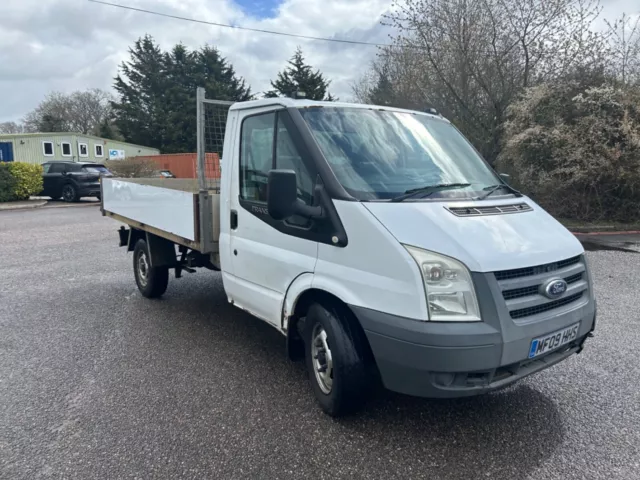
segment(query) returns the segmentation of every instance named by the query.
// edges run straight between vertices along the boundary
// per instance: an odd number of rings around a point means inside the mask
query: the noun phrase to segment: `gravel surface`
[[[588,252],[594,273],[599,304],[598,332],[582,354],[496,394],[455,401],[431,401],[380,392],[363,413],[337,421],[326,416],[315,406],[302,364],[287,361],[284,340],[274,329],[227,304],[219,274],[203,271],[172,282],[162,301],[145,300],[137,291],[131,270],[131,256],[117,247],[116,223],[92,208],[0,212],[0,479],[207,478],[349,479],[370,478],[549,479],[553,478],[640,479],[640,294],[640,254],[615,251]]]

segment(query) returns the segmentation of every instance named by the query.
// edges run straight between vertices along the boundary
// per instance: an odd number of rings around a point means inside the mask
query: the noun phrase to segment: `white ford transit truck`
[[[139,291],[147,298],[159,297],[166,291],[170,270],[178,277],[199,267],[220,271],[228,301],[274,327],[285,336],[290,358],[305,359],[312,389],[323,411],[336,417],[362,406],[371,385],[380,381],[389,390],[422,397],[461,397],[491,392],[558,363],[581,350],[596,325],[596,303],[588,265],[580,242],[537,204],[507,184],[449,121],[436,114],[378,106],[276,98],[235,103],[228,107],[219,185],[210,188],[200,179],[102,179],[102,214],[120,221],[120,245],[133,252],[133,270]],[[199,133],[198,146],[201,160],[205,156]]]

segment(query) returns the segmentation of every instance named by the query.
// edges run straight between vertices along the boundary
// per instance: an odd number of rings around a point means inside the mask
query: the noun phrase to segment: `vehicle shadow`
[[[397,476],[400,468],[409,473],[401,478],[523,478],[545,463],[562,442],[564,434],[562,419],[557,407],[546,395],[524,383],[484,396],[450,400],[433,400],[416,398],[392,393],[381,388],[374,393],[362,411],[350,417],[334,419],[323,414],[317,406],[307,382],[304,363],[290,363],[286,356],[284,337],[270,326],[228,304],[218,276],[213,276],[209,289],[185,283],[167,295],[164,305],[179,314],[178,322],[189,322],[194,318],[202,318],[198,336],[208,338],[205,348],[211,356],[233,356],[235,367],[219,362],[215,368],[228,370],[217,373],[228,379],[238,369],[243,372],[242,380],[233,381],[233,390],[255,408],[275,416],[280,404],[289,418],[300,417],[312,422],[317,429],[330,431],[332,441],[341,446],[339,457],[344,462],[357,455],[358,463],[372,466],[387,463],[390,473],[360,471],[363,477],[389,478]],[[323,440],[310,439],[301,431],[297,442],[288,446],[292,455],[304,448],[323,449]],[[265,371],[271,380],[265,385]],[[263,405],[266,397],[269,406]]]
[[[428,452],[430,474],[437,478],[477,478],[485,476],[494,479],[525,478],[545,462],[561,444],[564,436],[563,423],[557,406],[545,395],[524,383],[501,391],[481,396],[458,399],[421,399],[398,394],[384,390],[378,392],[358,415],[340,420],[342,425],[357,434],[366,434],[372,448],[384,448],[390,437],[394,441],[393,448],[413,452],[410,456],[423,456]]]

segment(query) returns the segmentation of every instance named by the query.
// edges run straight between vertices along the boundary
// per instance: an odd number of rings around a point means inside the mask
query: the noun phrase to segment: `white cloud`
[[[46,93],[53,90],[70,91],[95,87],[109,89],[121,61],[127,59],[127,48],[138,38],[148,33],[166,49],[180,42],[193,49],[208,43],[215,46],[234,65],[236,72],[247,80],[255,93],[269,89],[269,83],[292,55],[297,45],[301,46],[309,63],[318,68],[332,81],[331,92],[343,98],[350,97],[350,82],[358,77],[375,55],[376,48],[292,38],[204,25],[124,10],[79,0],[5,0],[0,7],[3,29],[0,40],[0,121],[17,119],[36,106]],[[378,23],[381,16],[389,6],[389,0],[286,0],[277,7],[271,18],[256,18],[249,15],[231,0],[140,0],[124,2],[120,0],[121,4],[201,20],[317,36],[386,43],[388,31]]]
[[[269,89],[269,83],[283,67],[298,45],[302,47],[309,63],[318,68],[332,81],[331,92],[345,100],[350,97],[350,82],[358,78],[375,55],[376,49],[372,47],[313,41],[210,26],[160,17],[77,0],[0,0],[0,121],[18,119],[38,104],[45,94],[53,90],[70,91],[95,87],[109,89],[120,62],[127,58],[127,49],[137,39],[148,32],[166,49],[180,42],[193,49],[207,43],[216,46],[234,66],[237,73],[246,79],[256,93]],[[307,35],[386,43],[391,30],[380,25],[381,15],[391,7],[391,0],[271,0],[280,3],[270,14],[265,1],[255,11],[255,15],[269,14],[271,18],[256,18],[232,0],[110,0],[115,3],[203,20]],[[622,12],[640,13],[640,6],[636,0],[603,0],[603,17],[616,19]]]

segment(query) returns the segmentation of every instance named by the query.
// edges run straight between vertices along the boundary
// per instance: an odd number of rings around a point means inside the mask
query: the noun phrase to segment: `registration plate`
[[[551,351],[576,339],[577,338],[580,324],[577,323],[558,331],[536,338],[532,340],[529,353],[528,358],[533,358]]]

